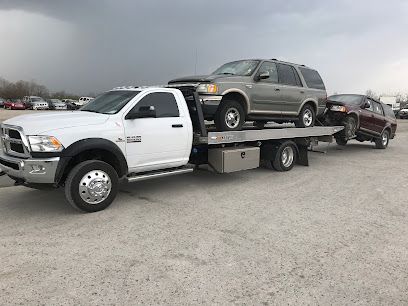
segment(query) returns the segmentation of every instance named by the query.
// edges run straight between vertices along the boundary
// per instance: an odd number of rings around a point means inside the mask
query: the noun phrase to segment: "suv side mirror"
[[[268,79],[270,76],[269,71],[267,71],[260,73],[257,77],[257,81],[264,80],[264,79]]]
[[[125,119],[128,120],[140,118],[156,118],[156,111],[154,106],[142,106],[135,112],[131,112],[126,115]]]
[[[362,106],[363,109],[367,109],[371,107],[371,103],[369,102],[365,102]]]

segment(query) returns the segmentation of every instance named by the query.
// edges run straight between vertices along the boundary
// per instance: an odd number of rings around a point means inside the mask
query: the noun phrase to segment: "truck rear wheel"
[[[273,145],[270,151],[270,155],[268,156],[268,160],[264,160],[264,165],[269,169],[273,169],[277,171],[282,172],[290,171],[294,166],[296,162],[297,158],[297,148],[296,144],[292,141],[286,141],[284,142]]]
[[[298,121],[295,122],[296,127],[304,128],[307,127],[313,127],[315,123],[316,117],[316,116],[315,112],[313,108],[310,104],[305,104],[307,105],[304,105],[299,114]]]
[[[224,100],[219,106],[217,111],[214,117],[215,124],[218,131],[232,131],[241,130],[243,125],[245,121],[245,113],[243,108],[240,103],[233,100]]]
[[[375,147],[378,149],[386,149],[389,143],[389,136],[390,134],[388,130],[384,130],[379,138],[375,140]]]
[[[108,207],[112,203],[116,196],[118,191],[118,175],[114,168],[110,165],[104,162],[96,160],[91,160],[82,162],[74,167],[70,172],[65,183],[65,196],[69,203],[75,208],[84,212],[95,212],[100,211]]]

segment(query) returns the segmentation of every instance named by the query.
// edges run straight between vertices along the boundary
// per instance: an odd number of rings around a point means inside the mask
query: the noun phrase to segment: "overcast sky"
[[[139,85],[162,84],[175,77],[197,74],[207,74],[225,62],[245,58],[276,58],[307,65],[317,69],[323,77],[329,92],[350,92],[363,93],[369,88],[379,93],[408,92],[408,1],[404,0],[333,0],[258,0],[254,1],[234,0],[136,0],[0,0],[0,76],[13,81],[21,79],[32,80],[45,85],[54,91],[63,90],[81,94],[106,90],[119,85]]]

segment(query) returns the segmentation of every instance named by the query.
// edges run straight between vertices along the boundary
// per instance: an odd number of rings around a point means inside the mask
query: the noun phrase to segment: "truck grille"
[[[25,142],[25,136],[19,128],[4,126],[1,129],[1,142],[4,152],[9,155],[26,158],[29,157],[29,153],[28,149],[27,142]]]

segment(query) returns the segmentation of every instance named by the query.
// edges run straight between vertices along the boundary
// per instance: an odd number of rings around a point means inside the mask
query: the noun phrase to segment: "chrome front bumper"
[[[55,176],[57,168],[60,158],[58,157],[42,159],[31,159],[33,158],[25,159],[12,157],[7,155],[0,149],[0,172],[3,172],[7,175],[15,179],[20,179],[26,183],[41,184],[53,184],[55,181]]]

